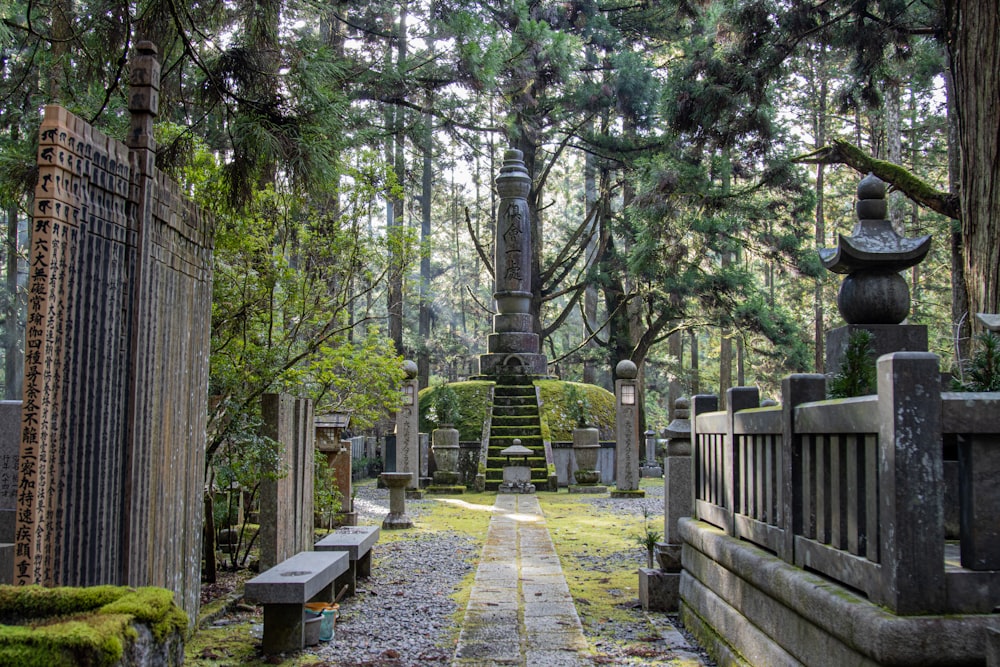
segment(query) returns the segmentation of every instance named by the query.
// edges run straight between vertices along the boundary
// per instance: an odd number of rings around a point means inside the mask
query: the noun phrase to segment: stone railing
[[[825,377],[820,375],[792,375],[783,381],[781,407],[758,407],[758,389],[742,387],[729,390],[727,411],[718,412],[715,396],[696,396],[692,402],[693,514],[734,536],[753,543],[802,568],[819,572],[860,592],[898,614],[947,613],[989,613],[1000,604],[1000,496],[996,482],[1000,473],[1000,393],[941,393],[937,356],[903,351],[878,359],[878,395],[825,401]],[[945,513],[959,515],[959,542],[945,544]],[[944,449],[957,449],[957,475],[945,476]],[[946,499],[958,503],[958,508],[945,507]],[[955,487],[947,490],[946,477]]]

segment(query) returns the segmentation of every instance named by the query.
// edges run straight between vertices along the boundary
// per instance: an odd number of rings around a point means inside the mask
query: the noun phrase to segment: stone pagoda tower
[[[495,287],[494,296],[498,309],[494,319],[494,332],[488,338],[488,353],[480,356],[480,376],[493,379],[541,376],[547,376],[547,359],[540,351],[540,342],[533,326],[531,280],[531,262],[532,242],[527,199],[531,184],[531,178],[526,169],[521,151],[511,149],[505,152],[503,165],[496,180],[496,186],[501,198],[495,237],[494,280]]]

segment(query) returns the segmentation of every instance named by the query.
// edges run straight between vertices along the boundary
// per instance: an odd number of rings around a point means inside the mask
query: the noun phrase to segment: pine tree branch
[[[916,203],[955,220],[960,219],[960,207],[957,195],[935,189],[903,167],[891,162],[876,159],[850,143],[836,139],[831,145],[795,158],[791,161],[802,164],[846,164],[862,174],[871,173],[887,183],[895,190],[901,192]]]

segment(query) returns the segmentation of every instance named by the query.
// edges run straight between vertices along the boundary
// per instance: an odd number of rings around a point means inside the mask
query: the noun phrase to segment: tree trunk
[[[995,0],[949,0],[945,3],[948,14],[949,52],[953,69],[955,88],[955,108],[958,117],[959,139],[961,158],[960,196],[962,237],[965,252],[964,267],[970,313],[1000,313],[1000,255],[995,247],[1000,234],[1000,150],[1000,106],[996,103],[1000,96],[1000,9]]]
[[[405,113],[401,107],[397,107],[392,114],[392,135],[387,141],[387,159],[393,166],[399,185],[398,196],[394,197],[387,208],[388,223],[390,232],[390,250],[387,301],[388,334],[393,343],[398,354],[404,354],[403,337],[403,279],[404,269],[402,257],[403,251],[401,247],[403,236],[404,204],[402,191],[405,179],[404,128],[403,118]],[[407,11],[407,3],[403,1],[400,8],[396,61],[397,68],[402,71],[406,59]]]
[[[961,224],[952,220],[950,237],[951,267],[951,293],[952,297],[951,312],[955,366],[960,367],[961,361],[970,358],[971,330],[967,287],[965,277],[965,264]],[[961,161],[958,120],[955,104],[954,78],[952,74],[952,67],[949,59],[949,66],[945,73],[945,83],[948,132],[948,162],[949,192],[956,195],[960,189]]]

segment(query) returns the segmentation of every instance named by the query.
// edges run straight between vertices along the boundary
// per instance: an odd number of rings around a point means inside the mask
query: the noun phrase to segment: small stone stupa
[[[547,376],[547,358],[540,351],[539,337],[534,331],[532,311],[531,268],[532,241],[527,198],[531,185],[531,178],[526,169],[521,151],[512,149],[505,152],[503,165],[496,180],[496,186],[501,199],[499,206],[495,240],[494,275],[494,296],[498,310],[494,318],[494,332],[488,336],[487,354],[480,355],[480,375],[492,379],[498,379],[505,376]]]
[[[910,293],[906,281],[898,272],[919,264],[930,250],[931,237],[906,238],[899,235],[887,218],[886,183],[870,173],[858,184],[856,210],[858,221],[850,236],[838,235],[838,247],[819,250],[821,261],[832,272],[846,274],[838,295],[838,308],[847,325],[827,332],[826,367],[830,373],[839,367],[853,330],[864,329],[872,333],[875,357],[898,351],[928,351],[927,330],[924,326],[903,324],[910,312]]]

